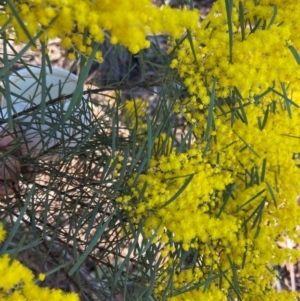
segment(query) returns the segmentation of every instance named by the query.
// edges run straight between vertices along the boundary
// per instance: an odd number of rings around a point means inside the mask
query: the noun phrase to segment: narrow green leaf
[[[146,148],[147,142],[147,140],[144,140],[141,145],[138,152],[134,158],[131,165],[130,166],[128,172],[128,174],[132,174],[135,169],[139,166],[139,162],[144,159],[145,159],[144,153]],[[142,165],[141,163],[140,166]],[[141,169],[140,172],[142,171]],[[139,176],[139,173],[138,174]]]
[[[277,24],[278,27],[282,25],[283,23],[284,25],[284,21],[282,21]]]
[[[289,117],[291,120],[292,116],[292,113],[290,105],[290,102],[288,98],[286,89],[284,83],[281,82],[281,84],[280,82],[283,93],[283,97],[285,102],[286,108],[288,112]]]
[[[167,277],[169,278],[167,284],[166,283],[165,287],[161,300],[167,300],[168,298],[168,294],[170,290],[170,289],[173,285],[173,277]],[[175,272],[175,268],[173,264],[171,272],[174,276]],[[162,261],[163,258],[162,257],[158,258]],[[146,300],[148,301],[147,298]]]
[[[243,4],[240,0],[239,3],[239,17],[241,32],[242,37],[242,41],[246,40],[245,39],[245,28],[244,11]]]
[[[210,20],[204,28],[205,31],[209,26],[211,22]]]
[[[214,263],[212,263],[210,269],[208,276],[208,279],[214,278],[212,277],[214,269],[213,266],[214,268]],[[210,282],[208,282],[204,285],[203,292],[203,293],[206,292],[209,287]]]
[[[255,104],[258,105],[260,99],[262,98],[271,92],[273,92],[273,90],[275,86],[275,82],[273,82],[273,86],[268,88],[267,90],[262,93],[258,95],[256,95],[254,96]]]
[[[101,203],[99,202],[97,202],[96,206],[93,208],[92,213],[90,217],[90,222],[89,220],[88,226],[85,232],[85,239],[88,240],[90,233],[90,232],[94,226],[95,221],[96,219],[96,215],[99,214],[99,210],[98,212]],[[90,208],[92,204],[90,201],[86,209],[87,213]],[[83,222],[83,219],[82,221],[79,221],[78,223],[80,226]]]
[[[113,285],[115,285],[119,279],[122,272],[123,273],[124,266],[127,265],[133,252],[139,240],[139,238],[142,232],[143,226],[143,225],[141,222],[138,227],[138,228],[134,234],[133,240],[130,245],[128,249],[128,251],[124,260],[120,266],[119,266],[117,271],[114,276],[113,283]]]
[[[227,281],[229,284],[231,289],[233,292],[232,292],[229,291],[228,296],[228,300],[231,301],[242,301],[240,294],[237,290],[234,284],[230,280],[227,276],[228,275],[224,275],[224,277]],[[234,292],[234,294],[235,293],[233,297],[233,293]]]
[[[219,218],[224,210],[231,196],[234,189],[234,184],[231,184],[227,186],[225,192],[223,194],[223,203],[216,217]]]
[[[253,222],[253,224],[251,228],[252,229],[257,226],[258,228],[262,220],[263,210],[265,206],[266,201],[266,197],[264,197],[263,202],[259,205],[256,216]],[[256,232],[254,237],[257,237],[257,233]]]
[[[9,74],[9,72],[22,56],[29,50],[32,45],[29,43],[27,43],[22,50],[19,51],[7,64],[2,67],[4,68],[0,68],[0,78],[4,77],[6,75],[4,74]],[[35,41],[39,39],[39,38],[43,33],[41,30],[33,39]]]
[[[47,237],[47,226],[46,226],[48,222],[48,215],[50,211],[49,208],[49,192],[51,188],[49,186],[48,189],[50,189],[46,191],[45,194],[44,208],[43,215],[43,224],[44,226],[42,230],[42,237],[45,238]]]
[[[234,290],[238,298],[238,300],[241,300],[240,295],[240,290],[238,278],[238,275],[235,263],[232,261],[229,255],[227,255],[228,261],[229,261],[232,273],[232,275],[233,285],[231,286]]]
[[[2,37],[2,39],[6,37],[6,32],[7,28],[11,26],[11,22],[13,18],[12,14],[11,16],[7,16],[6,15],[7,19],[3,25],[2,23],[2,26],[0,28],[0,33]],[[1,62],[1,58],[0,56],[0,60]],[[2,0],[1,2],[3,2]]]
[[[294,57],[295,58],[297,63],[298,63],[299,66],[300,64],[300,57],[298,52],[293,45],[289,45],[288,47],[292,53]]]
[[[268,119],[269,111],[269,106],[268,106],[265,112],[263,121],[261,126],[261,130],[263,130],[266,125]]]
[[[66,120],[70,117],[74,107],[78,106],[82,99],[82,96],[84,84],[86,79],[88,75],[96,54],[99,48],[99,44],[95,43],[93,46],[93,48],[92,52],[88,58],[86,63],[85,65],[80,72],[76,88],[70,101],[70,103],[64,117],[64,120]]]
[[[193,178],[194,176],[194,174],[190,174],[192,175],[189,175],[184,183],[180,188],[173,196],[173,197],[170,198],[170,200],[168,200],[165,204],[160,207],[160,209],[164,208],[177,199],[180,195],[186,188],[189,184]]]
[[[257,117],[258,121],[258,126],[261,131],[263,129],[262,126],[261,118],[259,117]]]
[[[103,214],[101,221],[97,227],[97,229],[91,241],[83,253],[77,260],[75,264],[69,272],[68,275],[70,276],[74,274],[79,268],[91,252],[104,232],[108,225],[112,219],[115,211],[116,210],[115,208],[113,212],[110,212],[110,214],[106,221],[104,223],[104,218],[108,216],[104,213],[106,213],[108,208],[108,206]]]
[[[300,108],[300,107],[297,103],[293,101],[289,98],[287,96],[286,101],[288,102],[292,105],[298,108]]]
[[[287,134],[282,134],[282,136],[290,137],[293,138],[300,139],[300,136],[296,136]]]
[[[263,160],[261,175],[261,182],[263,182],[265,178],[266,168],[266,164],[267,162],[265,157]]]
[[[275,206],[277,209],[277,201],[275,195],[271,186],[266,180],[265,183],[266,183],[271,196]]]
[[[157,275],[160,262],[160,259],[158,263],[154,265],[154,269],[151,271],[150,282],[149,284],[148,282],[146,294],[144,297],[144,300],[153,301],[154,301],[153,297],[151,295],[154,289],[154,288],[156,281],[156,275]],[[173,277],[170,277],[169,281],[171,281],[171,278]],[[126,300],[125,297],[124,300]],[[166,289],[165,291],[167,291]]]
[[[245,122],[244,117],[242,115],[240,111],[239,109],[238,111],[238,107],[237,107],[235,112],[237,117],[237,119],[241,120],[244,124]]]
[[[26,245],[21,246],[19,250],[19,252],[22,252],[33,248],[39,245],[43,242],[43,239],[39,238],[41,239],[37,239],[33,241]],[[13,254],[13,253],[15,249],[8,249],[10,250],[6,250],[5,253],[9,254]],[[1,249],[0,255],[2,254],[2,250]]]
[[[206,131],[204,137],[204,139],[208,139],[210,135],[211,128],[214,121],[214,108],[215,96],[216,80],[214,80],[210,97],[210,101],[208,110],[207,125]]]
[[[67,261],[57,266],[49,271],[48,271],[44,273],[47,277],[48,276],[52,274],[62,270],[62,269],[66,267],[72,263],[72,261]]]
[[[188,0],[190,1],[185,0],[187,1],[190,8],[190,10],[193,10],[194,8],[194,1],[192,0]]]
[[[184,136],[180,141],[178,147],[177,145],[176,152],[177,154],[183,152],[185,152],[186,148],[187,142],[188,141],[192,138],[193,134],[193,126],[190,126]]]
[[[259,235],[261,230],[260,222],[259,225],[258,224],[254,237],[255,240]]]
[[[264,198],[261,203],[257,206],[255,210],[249,215],[247,219],[245,219],[242,225],[242,227],[247,225],[246,224],[253,218],[251,217],[254,217],[256,213],[258,217],[260,215],[262,214],[262,211],[265,205],[266,199],[267,198]],[[250,227],[252,228],[255,226]]]
[[[246,180],[245,183],[247,183],[246,188],[252,187],[254,184],[254,171],[252,167],[250,174],[248,170],[246,170],[245,176],[247,176],[247,174],[250,178],[250,182],[248,184]]]
[[[40,105],[41,117],[41,123],[43,124],[45,123],[45,119],[46,101],[46,94],[47,87],[46,82],[47,84],[46,77],[47,77],[46,70],[46,52],[47,48],[45,44],[46,43],[42,43],[42,47],[41,49],[42,53],[41,64],[41,70],[40,74],[41,80],[41,101]]]
[[[7,110],[8,118],[8,124],[10,128],[13,128],[13,118],[12,114],[13,110],[13,106],[11,97],[10,86],[9,76],[7,73],[4,77],[4,90],[5,94]],[[6,39],[3,40],[3,44],[4,50],[3,48],[4,53],[3,54],[3,58],[4,66],[8,64],[8,60],[7,47]]]
[[[145,192],[147,188],[148,184],[149,183],[144,183],[144,184],[142,188],[142,189],[137,188],[139,187],[135,187],[135,188],[137,191],[139,195],[138,195],[137,199],[138,203],[145,202],[143,203],[147,203],[148,201],[146,197],[145,196]]]
[[[197,57],[196,54],[193,43],[193,39],[190,31],[188,28],[187,33],[187,37],[190,44],[191,49],[193,54],[194,59],[197,65],[198,65]]]
[[[250,148],[248,149],[258,157],[260,157],[258,153],[251,147],[249,143],[248,143],[239,135],[234,131],[234,132],[244,143],[247,147],[248,148]]]
[[[255,184],[258,185],[260,185],[260,177],[258,172],[258,168],[256,167],[252,168],[254,169],[255,180]]]
[[[115,156],[115,153],[118,148],[119,134],[119,119],[118,108],[116,105],[116,108],[113,120],[112,121],[112,152],[112,156]]]
[[[149,169],[149,166],[152,153],[152,148],[154,144],[154,136],[152,139],[152,128],[150,119],[147,113],[146,117],[147,127],[147,143],[148,147],[147,148],[147,167],[145,168]]]
[[[223,106],[222,101],[218,101],[218,99],[215,99],[215,103],[220,111],[221,112],[220,116],[227,116],[228,111],[226,114],[226,111],[224,109],[224,104]]]
[[[254,33],[259,26],[262,20],[263,19],[259,19],[255,24],[253,28],[251,29],[250,34]]]
[[[232,0],[225,0],[226,6],[227,19],[228,25],[229,44],[229,62],[232,63],[233,61],[233,34],[232,17]]]
[[[23,206],[16,221],[15,222],[12,229],[10,230],[9,234],[4,243],[1,249],[1,252],[4,253],[8,248],[12,241],[12,240],[17,232],[24,215],[26,212],[31,199],[33,196],[35,189],[35,185],[33,185],[28,193],[27,198],[26,196],[26,201]]]
[[[245,247],[245,249],[242,260],[242,269],[246,268],[245,267],[247,257],[248,249],[248,243]],[[246,230],[245,237],[249,236],[247,234],[248,230],[247,232],[247,226],[245,226]]]
[[[139,251],[137,257],[142,257],[149,249],[152,246],[153,242],[157,236],[157,232],[161,225],[161,223],[154,229],[153,233],[150,238],[146,239],[145,240],[146,243],[144,244],[139,248],[139,246],[138,245]]]
[[[233,127],[236,113],[236,109],[234,106],[231,110],[231,119],[230,117],[231,121],[230,119],[231,123],[231,127]]]
[[[267,26],[267,21],[265,18],[263,21],[262,30],[266,30]]]
[[[202,154],[203,156],[204,157],[205,157],[207,152],[209,149],[210,145],[212,141],[213,136],[210,136],[206,144]]]
[[[15,249],[11,253],[10,258],[11,256],[10,260],[10,264],[16,259],[20,251],[24,244],[26,237],[26,235],[22,235],[21,239],[19,240]]]
[[[262,190],[248,200],[240,206],[238,207],[237,212],[247,205],[251,202],[256,199],[265,192],[265,189]]]
[[[122,185],[126,182],[125,177],[125,176],[128,166],[127,167],[129,160],[129,153],[130,151],[128,143],[125,147],[123,154],[122,153],[123,158],[122,167],[119,173],[118,181],[115,189],[118,191],[120,190]]]
[[[190,287],[181,292],[177,293],[178,292],[174,292],[173,296],[176,296],[187,292],[196,290],[203,286],[206,288],[208,288],[211,283],[216,280],[225,275],[228,271],[228,270],[224,271],[223,271],[215,275],[213,277],[211,273],[208,278],[208,279],[200,283]]]
[[[273,9],[274,9],[272,17],[269,24],[267,28],[269,29],[271,26],[272,25],[274,24],[277,14],[277,6],[275,5],[273,5]]]
[[[239,109],[240,109],[243,121],[247,126],[248,124],[247,116],[245,111],[244,106],[240,98],[241,97],[237,97],[237,98],[239,105]]]

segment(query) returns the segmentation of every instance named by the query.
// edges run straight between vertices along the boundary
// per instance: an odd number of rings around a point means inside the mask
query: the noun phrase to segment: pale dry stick
[[[282,287],[280,281],[281,280],[277,280],[274,286],[278,292],[281,292],[282,291]]]
[[[295,274],[294,265],[293,263],[288,263],[289,267],[290,274],[291,280],[291,291],[296,291],[296,278]],[[292,249],[293,249],[295,245],[294,241],[288,238],[287,239],[287,248]],[[300,204],[300,196],[297,196],[297,202],[299,206]]]
[[[294,264],[292,263],[288,263],[290,272],[291,282],[291,291],[296,291],[296,281],[294,268]],[[287,238],[287,246],[290,250],[291,249],[293,248],[295,244],[294,243],[291,239]]]

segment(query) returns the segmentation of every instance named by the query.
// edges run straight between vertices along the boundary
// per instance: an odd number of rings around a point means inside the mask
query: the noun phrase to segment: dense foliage
[[[295,250],[278,248],[278,242],[283,234],[299,242],[295,229],[300,213],[296,199],[299,192],[300,174],[297,166],[300,132],[298,124],[300,102],[299,98],[300,58],[297,51],[300,47],[299,5],[297,1],[263,0],[220,0],[215,2],[209,15],[201,22],[197,10],[175,10],[165,6],[159,9],[146,0],[142,1],[43,1],[8,1],[0,17],[2,33],[14,39],[14,43],[41,43],[46,45],[49,39],[56,37],[61,38],[61,46],[71,51],[68,58],[96,56],[97,61],[102,61],[102,55],[97,48],[107,36],[113,45],[118,44],[126,47],[134,54],[151,45],[146,35],[164,33],[170,35],[168,52],[161,83],[164,88],[159,97],[159,108],[163,108],[163,117],[158,114],[150,120],[143,100],[128,101],[113,110],[121,114],[120,123],[129,133],[130,143],[113,150],[107,167],[116,184],[114,204],[122,219],[122,234],[135,241],[140,233],[146,242],[144,248],[137,247],[137,260],[145,256],[138,264],[151,266],[143,275],[142,287],[148,288],[146,296],[155,300],[185,301],[190,300],[297,300],[297,293],[279,292],[272,289],[276,273],[272,267],[286,260],[294,261],[298,256]],[[185,119],[179,140],[176,135],[177,125],[167,120],[171,114]],[[155,258],[146,259],[152,251],[156,254]]]

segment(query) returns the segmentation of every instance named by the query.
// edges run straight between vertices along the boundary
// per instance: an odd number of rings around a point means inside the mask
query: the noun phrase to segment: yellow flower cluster
[[[293,118],[290,119],[284,100],[276,98],[275,94],[267,95],[270,105],[249,105],[244,108],[247,123],[236,113],[235,120],[231,125],[231,107],[224,104],[222,109],[229,114],[225,115],[217,107],[214,112],[214,126],[210,140],[202,142],[196,141],[192,148],[183,153],[176,154],[168,145],[169,152],[151,160],[147,174],[141,174],[135,184],[135,174],[128,182],[132,194],[117,199],[121,207],[130,212],[131,216],[136,222],[145,219],[144,233],[149,238],[155,233],[158,241],[165,245],[161,256],[165,256],[174,251],[174,242],[180,242],[184,250],[195,248],[208,266],[217,263],[222,270],[231,270],[229,258],[239,267],[237,272],[239,279],[248,290],[243,295],[254,294],[260,295],[270,288],[274,275],[268,272],[267,264],[297,259],[297,252],[293,250],[280,250],[276,243],[278,235],[286,233],[296,241],[300,240],[295,234],[294,228],[300,217],[300,212],[295,198],[299,193],[300,173],[293,159],[293,154],[299,152],[300,148],[299,142],[300,130],[297,124],[300,112],[296,105],[290,108]],[[191,118],[195,118],[194,131],[197,137],[204,137],[207,129],[203,120],[208,113],[203,107],[201,111],[192,111]],[[164,290],[169,278],[159,280],[160,285],[155,289],[158,295]],[[156,139],[153,152],[157,152],[158,147],[167,136],[163,136]],[[209,273],[209,269],[196,279],[205,282]],[[173,279],[175,288],[188,284]],[[223,282],[223,289],[229,289],[229,283]],[[273,292],[267,295],[268,300],[272,300]],[[294,300],[295,296],[289,295],[290,300]],[[231,194],[226,197],[229,188]],[[199,294],[197,291],[189,294]]]
[[[293,159],[294,155],[299,153],[300,149],[299,139],[300,133],[298,124],[300,99],[300,95],[296,93],[292,95],[288,93],[286,97],[294,99],[295,105],[289,107],[284,99],[273,93],[268,93],[261,105],[255,105],[251,102],[242,109],[238,104],[228,105],[224,102],[221,108],[216,107],[213,112],[213,125],[208,139],[204,139],[207,129],[206,119],[209,112],[203,107],[196,109],[193,96],[178,105],[178,109],[185,110],[185,114],[193,122],[194,132],[199,139],[195,142],[201,152],[206,152],[204,159],[211,164],[231,173],[233,185],[227,185],[227,192],[222,189],[218,189],[206,204],[214,204],[209,209],[208,213],[210,217],[209,222],[205,219],[198,221],[203,229],[214,228],[222,233],[227,224],[210,223],[218,217],[226,219],[230,228],[230,221],[234,220],[238,228],[234,231],[230,230],[230,235],[235,236],[229,241],[219,236],[218,243],[208,244],[206,252],[198,246],[199,254],[208,256],[212,259],[208,264],[215,262],[223,270],[230,270],[231,266],[228,255],[237,267],[237,273],[239,280],[248,290],[242,294],[245,298],[249,294],[255,294],[261,297],[262,292],[268,292],[263,300],[275,300],[274,293],[270,290],[273,276],[269,271],[268,264],[284,262],[287,258],[292,261],[298,257],[297,250],[280,250],[277,245],[277,239],[280,234],[285,233],[299,243],[299,238],[294,230],[300,217],[300,211],[296,201],[299,190],[300,172]],[[198,224],[189,224],[190,214],[186,214],[187,218],[182,217],[182,223],[186,222],[191,228]],[[226,280],[223,284],[223,289],[229,289]],[[288,300],[296,300],[296,296],[290,295]],[[199,246],[204,243],[198,240]],[[210,182],[216,182],[213,177]]]
[[[168,232],[172,232],[172,240],[176,242],[181,242],[184,249],[188,250],[196,237],[204,253],[206,246],[211,244],[220,240],[225,240],[228,245],[236,239],[234,233],[238,232],[239,226],[236,220],[224,214],[221,219],[210,217],[210,210],[215,207],[214,200],[216,191],[223,191],[227,185],[232,182],[231,173],[223,169],[218,165],[211,165],[207,160],[202,157],[201,152],[197,148],[193,148],[184,153],[176,154],[173,152],[167,156],[163,155],[157,159],[153,158],[150,162],[150,168],[147,173],[139,176],[137,184],[133,186],[135,175],[129,180],[128,184],[131,188],[132,198],[126,197],[122,197],[117,199],[123,207],[130,211],[133,218],[138,220],[142,219],[146,219],[144,230],[145,235],[149,238],[155,230],[161,241],[166,244],[170,241]],[[140,200],[141,198],[145,201],[136,203],[135,204],[134,199]],[[178,196],[178,191],[182,192]]]
[[[272,291],[272,265],[288,260],[294,261],[298,256],[296,250],[278,249],[277,239],[283,232],[295,241],[300,242],[294,230],[300,218],[300,210],[295,198],[299,194],[300,172],[294,159],[300,152],[298,119],[300,115],[299,73],[300,69],[289,47],[292,42],[294,47],[300,49],[298,13],[300,9],[296,1],[232,1],[232,50],[230,46],[230,38],[225,1],[216,1],[210,14],[202,24],[202,29],[193,33],[193,50],[188,39],[182,42],[170,66],[178,71],[191,96],[176,101],[175,112],[183,114],[192,126],[196,138],[192,147],[184,153],[169,152],[152,158],[149,169],[142,175],[133,175],[128,184],[132,193],[117,199],[121,207],[129,211],[134,221],[145,220],[144,233],[148,238],[156,234],[156,238],[164,247],[162,255],[166,260],[164,267],[173,264],[175,243],[180,243],[183,249],[197,251],[201,260],[201,274],[191,270],[180,271],[174,275],[161,276],[155,292],[160,297],[171,280],[176,291],[205,281],[222,271],[226,271],[226,277],[222,278],[222,286],[213,281],[206,292],[195,290],[169,298],[173,300],[224,300],[229,292],[234,300],[238,293],[231,289],[233,279],[237,277],[240,287],[239,295],[245,300],[298,300],[296,295]],[[214,86],[216,94],[211,95]]]
[[[0,257],[0,301],[30,301],[37,300],[41,301],[45,300],[46,301],[50,300],[59,301],[79,301],[78,295],[74,293],[64,293],[63,291],[55,289],[43,288],[39,287],[35,282],[34,276],[33,272],[24,266],[17,260],[12,260],[6,253]],[[5,236],[5,232],[1,223],[0,225],[0,241],[4,241],[3,240]],[[45,278],[45,274],[40,274],[38,278],[42,282]]]
[[[293,57],[290,47],[300,50],[300,24],[298,18],[300,9],[298,1],[267,0],[263,1],[246,0],[242,1],[232,0],[231,20],[227,20],[226,1],[217,1],[213,6],[209,15],[201,24],[202,30],[193,31],[193,50],[189,40],[185,40],[180,46],[175,58],[171,63],[171,68],[178,68],[179,73],[190,93],[199,96],[203,104],[208,104],[207,87],[211,90],[214,82],[216,81],[216,97],[225,97],[230,95],[231,90],[236,87],[244,98],[251,98],[264,92],[275,84],[277,89],[282,93],[280,83],[289,84],[291,90],[299,90],[299,82],[300,70],[296,61]]]
[[[238,120],[233,125],[222,115],[216,119],[215,137],[205,157],[202,155],[206,144],[195,145],[185,153],[164,155],[152,160],[147,174],[140,175],[136,184],[134,184],[135,175],[128,181],[132,194],[118,199],[122,208],[126,209],[137,222],[142,219],[146,220],[144,232],[148,238],[156,234],[157,240],[165,245],[162,256],[166,256],[175,249],[172,242],[180,242],[184,250],[195,248],[208,266],[217,264],[221,270],[231,270],[228,255],[237,267],[239,279],[248,290],[243,295],[265,293],[266,288],[270,288],[274,275],[268,272],[267,264],[281,262],[287,259],[294,260],[297,256],[296,250],[279,250],[276,241],[279,234],[286,233],[296,241],[300,240],[295,235],[294,228],[300,216],[300,212],[296,202],[296,196],[299,192],[300,174],[293,161],[292,154],[298,150],[298,140],[289,136],[300,136],[300,129],[296,126],[297,118],[289,119],[286,110],[281,109],[271,112],[263,130],[258,128],[258,117],[263,118],[261,107],[247,106],[248,125]],[[197,281],[206,281],[209,276],[209,269],[200,276],[196,277]],[[169,280],[169,279],[159,281],[162,292]],[[173,279],[175,287],[188,284]],[[229,289],[229,282],[223,282],[223,289]],[[227,197],[226,187],[230,187],[231,195]],[[174,198],[186,183],[186,188]],[[290,295],[288,300],[294,300],[294,296]],[[275,300],[269,295],[268,300]],[[231,271],[226,276],[231,277]],[[161,290],[157,289],[157,295]]]
[[[152,5],[150,0],[141,0],[137,1],[127,0],[81,0],[77,1],[69,0],[62,1],[54,0],[48,0],[44,1],[38,0],[14,0],[10,1],[24,23],[29,34],[33,37],[42,31],[43,33],[40,40],[46,42],[50,39],[57,37],[61,39],[61,46],[66,49],[71,49],[90,56],[92,49],[92,41],[99,43],[103,42],[106,36],[110,37],[110,41],[113,45],[119,43],[128,48],[130,52],[135,53],[150,46],[150,42],[145,38],[149,33],[155,34],[166,33],[171,35],[175,38],[179,38],[186,29],[196,29],[198,21],[198,12],[174,10],[166,6],[161,9]],[[27,43],[29,40],[28,36],[13,13],[10,5],[5,5],[5,10],[0,12],[0,24],[1,28],[5,24],[7,33],[14,33],[15,37],[15,42],[23,42]],[[97,59],[101,60],[101,53],[98,52]]]

